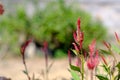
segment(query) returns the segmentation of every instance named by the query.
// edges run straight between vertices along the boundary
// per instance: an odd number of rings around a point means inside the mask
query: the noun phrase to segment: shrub
[[[78,8],[74,8],[74,6],[70,5],[66,5],[64,1],[62,0],[57,0],[59,1],[54,1],[47,4],[44,9],[39,8],[37,3],[34,5],[36,5],[35,8],[36,9],[33,15],[34,16],[29,17],[27,16],[26,11],[24,7],[18,7],[16,11],[16,13],[7,15],[2,17],[4,18],[0,22],[1,26],[0,28],[6,27],[7,38],[11,38],[13,40],[10,40],[10,41],[4,38],[3,37],[2,41],[8,42],[8,45],[13,46],[20,46],[18,45],[11,45],[11,42],[16,43],[14,44],[18,43],[20,34],[22,34],[23,33],[26,38],[33,37],[35,41],[41,45],[42,45],[44,41],[47,41],[49,43],[49,47],[50,49],[53,53],[57,53],[59,49],[63,51],[61,52],[65,52],[71,45],[72,40],[73,42],[72,33],[75,29],[75,20],[79,17],[80,17],[82,21],[81,24],[83,26],[82,29],[85,33],[86,37],[85,35],[84,47],[90,43],[93,38],[93,37],[97,39],[97,41],[99,41],[105,38],[106,34],[106,31],[102,24],[98,21],[95,22],[92,20],[90,15],[84,11]],[[4,31],[0,33],[2,34],[2,36],[4,35]]]
[[[71,44],[69,44],[73,41],[72,37],[72,33],[75,29],[75,21],[80,15],[80,17],[82,21],[82,30],[84,30],[86,37],[85,35],[85,39],[84,43],[85,43],[84,47],[90,43],[94,36],[98,41],[99,41],[106,37],[106,31],[102,24],[98,21],[94,22],[91,20],[91,16],[89,14],[82,10],[78,8],[76,10],[72,5],[68,5],[68,7],[63,0],[57,0],[59,1],[48,3],[48,5],[42,10],[38,10],[38,7],[36,11],[36,12],[33,17],[33,22],[31,22],[35,25],[32,25],[36,28],[31,28],[32,33],[35,38],[36,39],[41,41],[42,43],[45,40],[50,43],[50,49],[57,51],[56,50],[56,49],[60,49],[64,51],[67,51]],[[37,30],[39,31],[36,31]]]

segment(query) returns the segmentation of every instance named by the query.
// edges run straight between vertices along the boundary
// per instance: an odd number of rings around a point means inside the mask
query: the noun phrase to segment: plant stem
[[[81,56],[82,60],[81,59],[82,63],[81,67],[82,65],[82,71],[81,76],[82,74],[82,80],[84,80],[84,56]]]
[[[45,75],[45,80],[48,80],[48,56],[46,52],[45,54],[45,73],[46,77]]]
[[[45,80],[48,80],[48,65],[46,64],[45,74],[46,76],[45,75]]]
[[[109,74],[110,80],[111,80],[111,72],[109,72]]]
[[[95,75],[97,75],[97,65],[95,68]],[[96,80],[96,76],[94,79]]]
[[[93,80],[93,70],[91,70],[91,80]]]
[[[31,80],[29,75],[28,72],[27,66],[25,60],[24,55],[23,57],[23,62],[25,69],[28,80]]]
[[[84,74],[82,72],[82,80],[84,80]]]

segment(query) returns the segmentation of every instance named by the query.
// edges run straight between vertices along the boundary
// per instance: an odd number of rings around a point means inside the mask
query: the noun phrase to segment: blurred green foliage
[[[29,17],[26,13],[26,12],[25,8],[21,6],[19,7],[17,7],[16,13],[6,15],[1,17],[0,26],[0,31],[1,43],[3,44],[7,42],[11,49],[10,50],[15,53],[19,50],[18,49],[15,49],[20,46],[19,41],[20,34],[22,34],[23,33],[26,38],[32,37],[33,39],[41,45],[42,45],[44,41],[47,41],[49,44],[49,48],[55,53],[61,52],[62,53],[66,52],[71,45],[72,40],[73,42],[73,38],[72,34],[73,32],[76,28],[76,22],[79,16],[81,19],[81,27],[86,36],[85,37],[84,45],[85,49],[87,46],[91,41],[91,40],[95,38],[98,42],[105,38],[106,36],[106,30],[101,23],[102,22],[96,21],[95,23],[92,19],[91,21],[91,16],[87,13],[79,8],[75,8],[74,6],[70,5],[66,5],[64,1],[62,0],[59,0],[48,3],[43,9],[42,7],[42,9],[37,6],[40,4],[34,3],[35,9],[33,16]]]

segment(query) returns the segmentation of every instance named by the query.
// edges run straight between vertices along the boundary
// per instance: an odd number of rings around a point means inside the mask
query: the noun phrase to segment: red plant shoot
[[[117,33],[115,31],[115,36],[118,43],[120,44],[120,40]]]
[[[79,53],[79,49],[77,45],[74,43],[72,43],[77,53]]]
[[[4,5],[0,4],[0,14],[1,16],[4,12],[3,6]]]
[[[104,41],[103,40],[103,44],[109,49],[111,49],[111,45],[108,43]]]
[[[89,46],[90,56],[94,56],[92,55],[95,53],[96,41],[97,40],[93,40],[91,44]]]
[[[69,49],[68,51],[68,56],[69,64],[71,64],[71,55]]]
[[[98,58],[98,51],[96,50],[95,52],[95,48],[96,42],[94,39],[91,44],[89,46],[89,51],[90,49],[89,55],[89,59],[88,57],[87,63],[88,69],[92,70],[97,66],[99,61]]]
[[[25,71],[24,71],[27,76],[28,80],[31,80],[30,75],[29,77],[27,66],[25,60],[25,51],[27,47],[30,43],[32,40],[33,39],[30,39],[24,43],[21,47],[20,50],[22,57],[23,62],[25,69]]]
[[[73,39],[74,37],[75,42],[77,42],[77,35],[75,31],[73,34]]]
[[[93,71],[97,66],[99,63],[99,61],[98,50],[95,49],[96,45],[96,40],[93,40],[91,44],[89,46],[89,56],[87,60],[87,66],[90,71],[91,69],[91,80],[93,80]]]
[[[79,19],[78,17],[77,26],[80,30],[80,25],[81,21],[80,18]]]
[[[46,66],[48,66],[48,43],[45,41],[44,40],[43,47],[44,54],[45,56]]]
[[[73,33],[73,35],[75,42],[79,45],[79,49],[82,49],[82,45],[84,37],[84,35],[82,31],[81,32],[80,24],[81,22],[79,17],[77,23],[77,28],[76,32]]]
[[[95,55],[96,56],[90,56],[87,61],[87,65],[89,70],[93,70],[98,64],[99,62],[98,58],[99,60],[98,56],[97,51]]]
[[[108,66],[108,64],[104,56],[102,54],[101,56],[102,60],[106,66],[107,64]]]
[[[44,41],[43,45],[43,49],[45,58],[45,80],[48,80],[48,45],[47,41]]]
[[[24,57],[26,47],[27,47],[32,40],[33,39],[31,39],[27,41],[21,46],[20,51],[23,57]]]
[[[76,30],[77,36],[77,40],[79,43],[80,39],[80,18],[78,18],[77,25],[77,32]]]

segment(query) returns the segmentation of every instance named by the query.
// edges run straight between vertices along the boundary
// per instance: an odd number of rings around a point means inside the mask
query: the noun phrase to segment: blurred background
[[[47,41],[49,55],[53,58],[62,58],[67,56],[67,50],[71,48],[72,46],[73,38],[73,34],[72,34],[76,29],[76,23],[79,16],[81,19],[81,28],[85,35],[84,48],[87,48],[87,45],[94,39],[98,40],[97,41],[98,45],[102,43],[103,40],[113,41],[114,32],[117,32],[119,35],[120,23],[119,24],[120,16],[120,4],[119,6],[120,1],[118,0],[67,0],[2,0],[0,1],[3,5],[5,10],[4,14],[0,17],[0,58],[1,60],[7,57],[20,57],[20,49],[21,45],[25,43],[25,41],[29,39],[33,39],[33,41],[28,47],[26,53],[27,58],[31,58],[35,56],[39,56],[38,57],[43,55],[42,49],[45,41],[46,43]],[[65,63],[68,61],[64,62]]]

